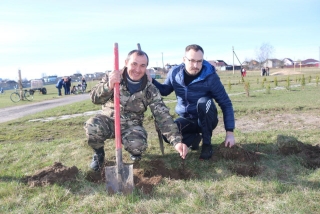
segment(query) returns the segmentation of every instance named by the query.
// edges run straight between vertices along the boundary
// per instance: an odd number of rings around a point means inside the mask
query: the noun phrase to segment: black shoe
[[[93,158],[91,163],[90,166],[94,171],[100,171],[102,167],[103,169],[104,163],[104,159],[105,155],[104,150],[105,149],[101,148],[94,151],[96,151],[96,154],[93,155]]]
[[[195,138],[194,137],[194,141],[193,141],[191,146],[189,148],[192,150],[198,150],[199,149],[199,145],[201,141],[202,138],[200,134],[197,134]]]
[[[204,145],[203,143],[201,152],[200,157],[199,159],[206,160],[210,159],[212,157],[213,153],[212,145],[210,144],[211,145],[205,144]]]
[[[140,161],[141,159],[141,155],[132,155],[130,156],[131,160],[136,161]]]

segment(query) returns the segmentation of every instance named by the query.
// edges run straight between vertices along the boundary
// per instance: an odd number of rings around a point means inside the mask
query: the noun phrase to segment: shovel
[[[114,88],[114,115],[115,131],[116,153],[116,166],[108,166],[105,168],[106,182],[106,188],[108,192],[112,194],[119,193],[128,194],[132,193],[134,187],[133,176],[133,165],[124,165],[122,161],[122,145],[121,140],[120,117],[120,90],[119,83],[115,83]],[[119,71],[119,62],[118,45],[116,42],[114,45],[114,70]]]

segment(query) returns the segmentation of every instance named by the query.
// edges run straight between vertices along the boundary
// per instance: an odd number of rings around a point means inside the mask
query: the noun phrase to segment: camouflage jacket
[[[169,113],[169,110],[163,102],[160,94],[157,88],[152,83],[148,81],[146,75],[145,75],[139,91],[131,95],[127,87],[127,79],[122,77],[126,76],[126,68],[125,68],[122,75],[120,84],[120,114],[121,126],[133,126],[135,125],[142,126],[144,117],[144,112],[147,111],[147,107],[149,106],[157,124],[161,132],[169,141],[173,146],[182,141],[182,137],[177,127]],[[108,86],[108,75],[106,74],[98,84],[93,87],[90,93],[90,96],[93,103],[102,105],[103,114],[114,119],[114,90],[110,90]]]

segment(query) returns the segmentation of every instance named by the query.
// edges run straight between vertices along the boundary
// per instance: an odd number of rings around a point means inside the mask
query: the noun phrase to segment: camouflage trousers
[[[108,139],[114,139],[115,135],[114,120],[102,114],[99,114],[93,117],[92,117],[85,122],[84,129],[85,129],[88,142],[88,145],[94,149],[98,149],[104,146],[104,141]],[[124,148],[128,152],[133,155],[141,155],[147,148],[147,133],[145,129],[141,126],[135,125],[131,126],[126,123],[121,123],[121,132],[122,144]]]

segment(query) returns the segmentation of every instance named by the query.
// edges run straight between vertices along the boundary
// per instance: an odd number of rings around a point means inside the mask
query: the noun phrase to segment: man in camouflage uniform
[[[114,116],[114,83],[120,83],[120,118],[122,142],[124,149],[131,154],[131,160],[141,160],[141,155],[147,148],[147,133],[143,126],[144,113],[149,106],[157,124],[162,133],[183,157],[187,148],[181,143],[182,137],[177,127],[169,113],[169,109],[165,105],[158,90],[147,78],[146,71],[148,64],[148,57],[145,52],[138,50],[134,50],[129,53],[125,62],[125,68],[121,71],[114,71],[106,74],[98,84],[92,88],[90,95],[93,103],[102,105],[103,113],[95,116],[86,121],[84,128],[88,139],[88,145],[94,149],[95,153],[90,167],[95,171],[99,171],[103,165],[105,156],[104,147],[104,141],[115,137]]]

